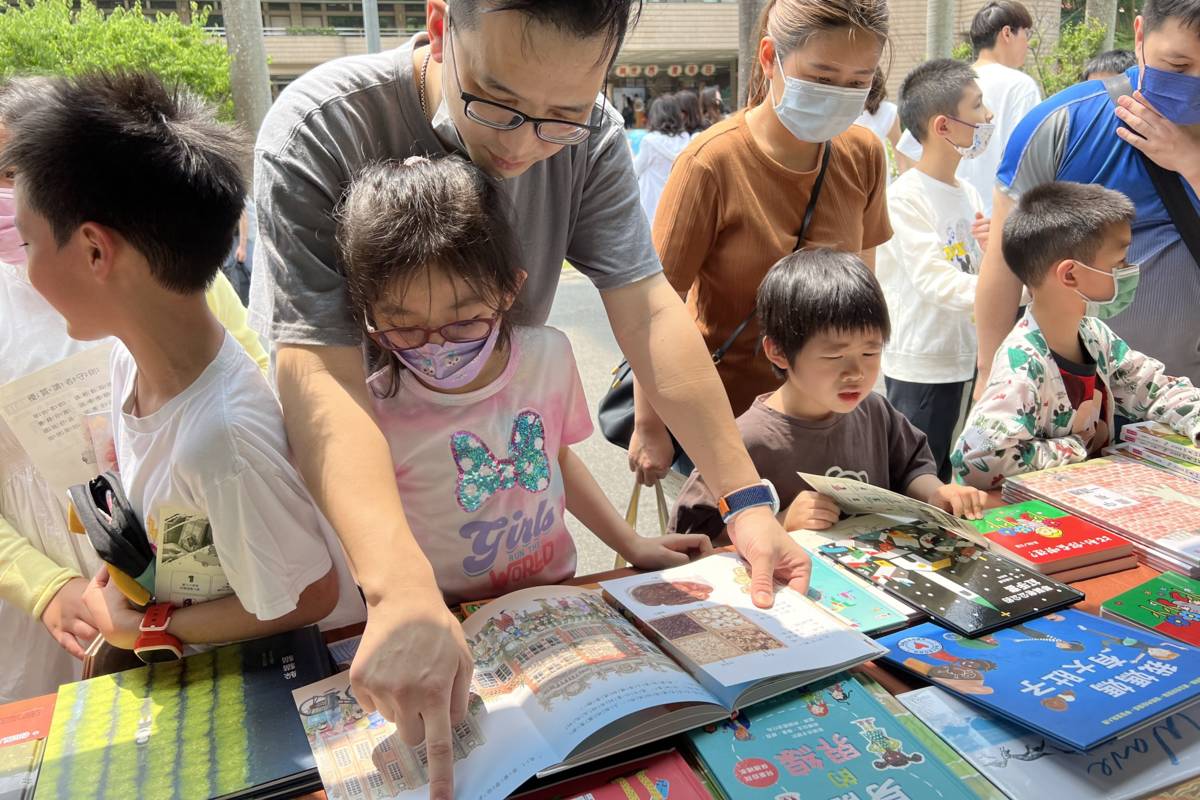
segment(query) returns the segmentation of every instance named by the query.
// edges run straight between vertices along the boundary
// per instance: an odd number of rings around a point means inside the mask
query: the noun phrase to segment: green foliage
[[[972,63],[976,60],[973,48],[970,42],[966,41],[962,41],[955,45],[951,53],[951,57],[957,60],[963,61],[967,63]]]
[[[1105,27],[1092,17],[1081,21],[1063,24],[1057,43],[1047,50],[1039,37],[1035,37],[1031,44],[1031,51],[1034,57],[1034,76],[1040,84],[1045,98],[1081,80],[1082,66],[1101,51],[1105,34]]]
[[[230,59],[226,46],[204,29],[210,8],[192,3],[191,23],[184,24],[175,13],[158,13],[153,21],[145,16],[137,2],[129,9],[118,7],[106,15],[89,0],[81,0],[77,11],[70,0],[20,0],[16,6],[0,5],[0,75],[25,74],[76,75],[96,70],[121,68],[153,71],[169,85],[183,84],[218,106],[224,119],[234,119],[229,73]]]

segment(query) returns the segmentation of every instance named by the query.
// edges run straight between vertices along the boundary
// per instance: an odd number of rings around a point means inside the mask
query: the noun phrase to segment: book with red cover
[[[1053,574],[1131,555],[1135,549],[1129,541],[1056,507],[1035,499],[987,510],[982,520],[970,521],[988,540],[992,549],[1044,574]]]
[[[688,800],[712,800],[712,795],[685,759],[675,749],[580,776],[549,786],[513,795],[511,800],[576,800],[583,798],[590,800],[660,800],[664,798]]]

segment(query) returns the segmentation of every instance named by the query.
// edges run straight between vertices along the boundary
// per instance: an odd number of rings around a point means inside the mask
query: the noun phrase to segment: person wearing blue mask
[[[1200,391],[1186,378],[1172,376],[1158,360],[1129,346],[1106,324],[1125,310],[1137,294],[1141,269],[1128,259],[1136,207],[1122,193],[1094,184],[1050,182],[1026,191],[1007,217],[1003,231],[1004,258],[1016,276],[1031,289],[1032,302],[997,354],[986,389],[972,410],[950,460],[960,481],[984,490],[998,489],[1007,476],[1084,461],[1113,443],[1116,416],[1139,422],[1151,419],[1200,444]]]
[[[748,107],[697,135],[676,161],[658,205],[653,227],[654,244],[672,287],[683,296],[710,350],[728,344],[717,366],[735,415],[747,411],[758,396],[774,392],[782,383],[757,346],[761,338],[753,316],[757,289],[771,266],[802,244],[819,244],[858,254],[873,270],[876,248],[891,238],[885,195],[888,169],[881,141],[869,130],[853,124],[863,110],[889,32],[886,0],[773,0],[762,12],[757,57],[748,93]],[[639,389],[630,460],[640,479],[649,483],[665,475],[674,455],[672,440]]]
[[[1072,86],[1041,103],[1021,122],[1008,143],[997,178],[992,223],[993,243],[983,259],[975,306],[979,342],[977,395],[985,385],[998,345],[1013,326],[1021,293],[1021,281],[1010,268],[999,240],[1008,214],[1026,192],[1050,180],[1100,184],[1128,195],[1136,208],[1129,259],[1142,265],[1140,283],[1129,307],[1109,320],[1112,329],[1132,347],[1164,362],[1168,373],[1200,382],[1200,325],[1194,324],[1200,303],[1200,202],[1196,197],[1200,187],[1200,0],[1147,0],[1134,26],[1136,66],[1106,81],[1093,80]]]

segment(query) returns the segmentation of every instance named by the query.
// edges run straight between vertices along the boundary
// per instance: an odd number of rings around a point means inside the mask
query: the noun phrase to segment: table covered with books
[[[1122,456],[1012,480],[985,519],[974,524],[908,506],[845,480],[823,488],[848,512],[880,510],[892,516],[853,515],[829,531],[792,534],[813,554],[813,579],[808,598],[781,590],[771,612],[753,608],[746,565],[731,550],[656,574],[624,570],[579,577],[572,584],[529,589],[459,609],[477,663],[468,718],[455,730],[457,796],[473,798],[730,798],[868,800],[1077,797],[1200,797],[1200,722],[1190,708],[1200,694],[1200,584],[1191,554],[1200,537],[1196,484],[1162,471],[1132,476]],[[404,745],[390,724],[356,706],[346,672],[360,631],[308,629],[66,686],[41,712],[0,713],[0,742],[15,736],[29,752],[0,747],[0,797],[14,764],[41,771],[33,798],[109,796],[423,798],[424,752]],[[45,739],[17,729],[35,718]],[[1137,509],[1153,518],[1138,528]]]

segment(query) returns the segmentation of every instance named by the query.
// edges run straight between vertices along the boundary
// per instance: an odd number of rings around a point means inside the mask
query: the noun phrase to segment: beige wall
[[[901,82],[907,73],[925,60],[927,17],[927,0],[890,0],[891,22],[892,57],[888,85],[890,99],[896,100]],[[1060,8],[1060,0],[1022,0],[1033,16],[1043,41],[1049,43],[1057,39]],[[957,0],[955,12],[955,42],[965,41],[974,15],[988,0]]]
[[[710,58],[717,57],[716,53],[736,55],[738,44],[738,4],[731,2],[715,3],[648,3],[644,5],[641,19],[628,36],[619,56],[619,61],[636,61],[641,53],[675,51],[696,51],[713,53]]]

